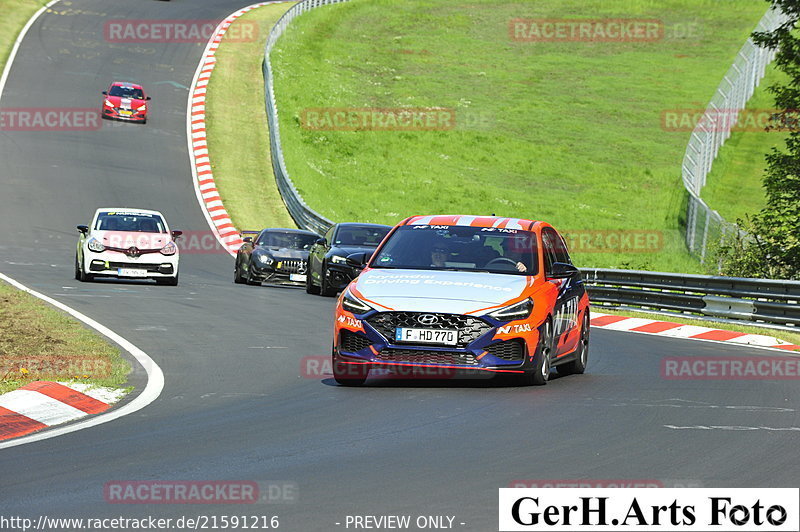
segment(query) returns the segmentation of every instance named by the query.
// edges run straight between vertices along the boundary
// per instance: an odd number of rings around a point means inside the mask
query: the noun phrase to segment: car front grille
[[[471,353],[450,352],[442,351],[401,349],[387,348],[379,352],[375,357],[379,360],[389,362],[446,365],[453,365],[474,366],[478,364],[477,358]]]
[[[340,347],[342,351],[355,352],[368,348],[371,344],[367,338],[359,334],[344,330],[341,332],[340,339]]]
[[[284,260],[282,261],[278,261],[278,264],[276,264],[276,271],[283,273],[297,273],[306,274],[307,262],[306,260]]]
[[[457,347],[464,347],[477,339],[491,329],[490,325],[477,317],[454,314],[410,312],[383,312],[374,315],[367,320],[369,324],[388,340],[394,342],[396,328],[400,327],[407,328],[421,328],[439,330],[458,330],[458,338]],[[417,319],[421,316],[429,317],[434,315],[437,323],[430,325],[424,325]]]
[[[167,267],[162,268],[160,264],[127,263],[123,262],[109,261],[108,265],[92,262],[89,269],[91,271],[115,270],[121,268],[130,269],[145,270],[150,273],[157,273],[170,274],[174,272],[171,264],[168,264]]]
[[[525,350],[525,345],[523,340],[519,339],[514,339],[512,340],[499,342],[489,345],[484,349],[491,355],[506,361],[516,361],[521,362],[524,360]]]

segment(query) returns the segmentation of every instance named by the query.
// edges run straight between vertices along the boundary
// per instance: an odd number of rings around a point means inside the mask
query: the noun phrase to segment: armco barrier
[[[686,312],[713,317],[800,327],[800,281],[770,280],[627,270],[605,269],[583,269],[583,274],[593,305],[636,307],[644,311],[649,310]]]
[[[281,146],[278,115],[278,111],[275,100],[272,69],[270,59],[270,54],[277,40],[283,33],[290,22],[300,15],[317,7],[345,2],[349,0],[303,0],[287,11],[279,20],[269,34],[264,52],[263,71],[265,83],[265,102],[269,128],[272,165],[278,188],[288,211],[299,227],[324,234],[333,222],[316,212],[307,205],[299,194],[286,169]]]

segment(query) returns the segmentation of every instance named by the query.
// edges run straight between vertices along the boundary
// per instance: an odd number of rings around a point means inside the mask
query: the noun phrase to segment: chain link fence
[[[303,0],[288,10],[279,20],[269,34],[264,52],[263,71],[265,83],[265,102],[269,128],[271,155],[273,169],[279,191],[288,210],[298,227],[314,231],[323,235],[334,223],[310,208],[303,200],[293,183],[286,168],[281,146],[278,116],[278,111],[275,99],[272,68],[270,60],[270,55],[278,39],[294,19],[300,15],[315,8],[344,2],[349,0]]]
[[[727,233],[738,230],[737,225],[727,222],[702,200],[700,194],[720,148],[731,135],[731,129],[737,122],[739,112],[743,109],[764,76],[766,67],[773,59],[776,51],[756,46],[749,38],[737,55],[736,59],[722,80],[704,114],[692,132],[684,157],[682,167],[682,180],[689,195],[686,225],[686,243],[689,250],[704,262],[710,245],[719,241]],[[755,31],[764,32],[772,31],[787,21],[788,17],[781,12],[770,9],[758,23]]]

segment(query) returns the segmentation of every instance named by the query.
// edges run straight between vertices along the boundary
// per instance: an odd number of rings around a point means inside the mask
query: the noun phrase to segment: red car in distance
[[[103,91],[104,99],[101,114],[102,118],[139,122],[143,124],[147,122],[147,106],[146,102],[152,98],[146,95],[142,86],[136,84],[123,82],[113,82],[106,91]]]

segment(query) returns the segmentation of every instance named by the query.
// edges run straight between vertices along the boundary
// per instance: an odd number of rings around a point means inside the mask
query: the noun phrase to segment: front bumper
[[[83,254],[84,272],[97,276],[133,279],[137,278],[154,279],[175,277],[178,271],[179,259],[178,254],[167,256],[160,253],[147,253],[134,258],[120,252],[108,251],[97,253],[84,248]]]
[[[131,110],[116,108],[110,108],[105,105],[101,111],[102,118],[129,121],[145,121],[147,117],[147,112],[143,111]],[[129,110],[131,114],[126,114]]]
[[[269,283],[304,286],[306,282],[306,264],[294,263],[298,261],[280,261],[280,267],[276,264],[269,266],[254,262],[250,264],[250,274],[256,280]]]
[[[328,286],[335,287],[339,291],[344,290],[351,281],[357,277],[359,272],[350,266],[345,264],[338,264],[328,263],[326,271],[324,273]]]
[[[538,338],[512,337],[497,338],[498,324],[485,319],[463,315],[436,315],[449,316],[447,325],[443,328],[457,328],[459,341],[454,345],[398,342],[394,337],[394,328],[407,326],[409,315],[418,313],[391,312],[373,312],[349,319],[341,314],[335,326],[335,355],[340,362],[385,367],[444,368],[461,374],[490,373],[504,373],[521,374],[528,370]],[[399,319],[385,319],[391,315],[401,315]]]

